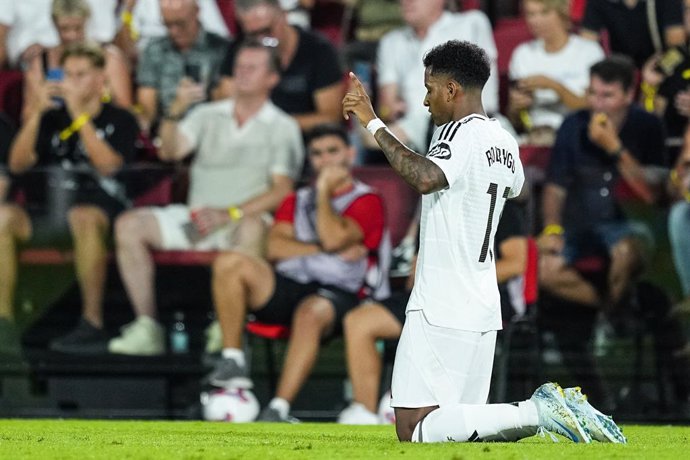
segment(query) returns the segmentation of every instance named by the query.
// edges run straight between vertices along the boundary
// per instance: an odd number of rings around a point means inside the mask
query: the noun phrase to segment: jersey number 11
[[[497,198],[498,184],[494,183],[490,183],[489,187],[486,193],[490,195],[491,199],[484,240],[482,246],[479,258],[479,263],[485,263],[489,249],[490,236],[492,227],[493,219]],[[510,187],[506,187],[503,193],[502,198],[507,199],[510,191]]]

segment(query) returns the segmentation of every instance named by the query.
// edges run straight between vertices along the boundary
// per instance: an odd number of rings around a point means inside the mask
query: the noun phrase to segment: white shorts
[[[422,310],[408,311],[397,349],[393,370],[391,407],[416,408],[459,403],[472,404],[486,404],[488,400],[496,339],[496,331],[476,332],[440,327],[429,324]]]
[[[185,227],[191,225],[190,207],[178,204],[164,207],[151,208],[154,216],[158,223],[161,233],[162,246],[161,249],[168,250],[228,250],[233,248],[236,244],[237,223],[230,223],[197,241],[192,242],[185,231]]]

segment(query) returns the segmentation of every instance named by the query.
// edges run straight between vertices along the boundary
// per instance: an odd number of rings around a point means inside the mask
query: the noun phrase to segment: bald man
[[[199,9],[196,0],[160,0],[162,21],[167,31],[167,36],[154,39],[146,47],[139,61],[136,78],[137,82],[137,102],[141,109],[141,122],[145,130],[154,125],[160,117],[165,116],[170,105],[176,98],[182,101],[190,108],[197,103],[207,100],[211,82],[215,81],[229,45],[227,39],[203,29],[198,19]]]

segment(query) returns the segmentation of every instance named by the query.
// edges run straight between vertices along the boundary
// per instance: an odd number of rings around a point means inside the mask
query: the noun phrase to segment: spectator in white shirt
[[[511,55],[509,72],[511,83],[507,111],[508,117],[517,130],[523,131],[527,134],[529,143],[552,144],[555,134],[563,119],[569,112],[586,107],[586,92],[589,82],[589,67],[604,58],[604,52],[599,44],[570,33],[569,0],[523,0],[523,10],[526,22],[535,39],[517,46]]]
[[[32,54],[39,51],[43,47],[47,48],[59,45],[59,39],[57,31],[51,19],[52,0],[0,0],[0,67],[18,67],[21,63],[24,54]],[[91,16],[86,26],[86,35],[89,39],[102,43],[109,43],[114,39],[116,26],[115,15],[117,0],[87,0],[92,12]]]
[[[428,146],[429,115],[422,103],[426,92],[423,82],[424,70],[422,63],[422,56],[434,46],[452,39],[465,40],[477,45],[484,49],[491,60],[491,75],[484,89],[483,100],[487,113],[492,114],[498,112],[498,77],[496,65],[497,52],[490,23],[485,14],[478,10],[456,13],[444,11],[445,0],[401,0],[402,14],[407,26],[392,31],[383,36],[379,45],[377,62],[379,93],[379,112],[390,128],[401,141],[423,150]],[[368,139],[367,145],[372,145],[373,139]]]

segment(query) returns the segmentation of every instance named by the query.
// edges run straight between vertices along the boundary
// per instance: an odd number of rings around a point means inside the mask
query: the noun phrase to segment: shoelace
[[[539,437],[545,438],[547,433],[551,439],[553,443],[559,443],[560,441],[559,440],[553,433],[546,429],[542,426],[540,426],[537,430],[536,435],[541,436]]]

